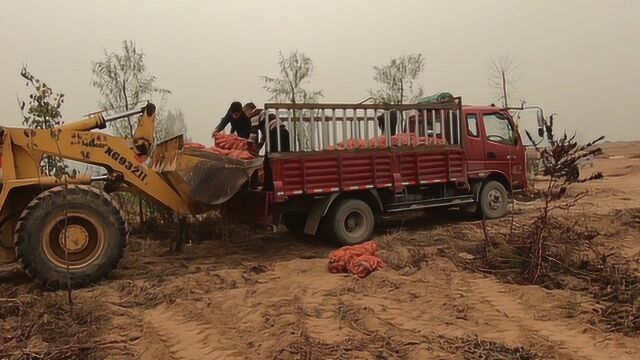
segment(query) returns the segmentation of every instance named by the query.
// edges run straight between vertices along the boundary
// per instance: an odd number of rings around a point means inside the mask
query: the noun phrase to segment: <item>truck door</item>
[[[482,119],[484,134],[485,168],[488,172],[492,170],[504,173],[510,180],[514,189],[521,188],[525,180],[524,161],[525,163],[523,146],[518,135],[514,130],[514,125],[510,116],[501,112],[492,112],[482,114]]]
[[[485,168],[485,160],[486,156],[484,152],[484,144],[481,137],[479,121],[477,112],[468,112],[464,111],[464,127],[465,131],[464,133],[465,139],[464,144],[467,163],[467,172],[473,177],[479,172],[483,172]]]

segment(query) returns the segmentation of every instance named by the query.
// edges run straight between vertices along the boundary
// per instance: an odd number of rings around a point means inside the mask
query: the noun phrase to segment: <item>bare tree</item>
[[[513,103],[513,97],[518,93],[515,84],[521,80],[521,76],[519,76],[517,72],[520,66],[520,64],[515,57],[507,55],[497,60],[491,58],[491,73],[489,81],[489,85],[495,90],[494,100],[500,103],[505,108],[509,107],[509,103]],[[519,99],[522,103],[523,99]]]
[[[156,121],[155,137],[157,141],[162,141],[177,135],[184,134],[186,135],[187,129],[185,121],[184,113],[179,109],[174,110],[170,110],[165,114],[159,114]]]
[[[369,90],[369,94],[374,98],[376,102],[392,104],[402,104],[408,101],[413,102],[423,96],[423,91],[422,86],[416,86],[414,83],[425,67],[424,59],[421,53],[402,56],[390,60],[389,64],[381,66],[374,66],[374,80],[382,85],[381,89],[375,90]]]
[[[317,102],[319,98],[323,97],[322,91],[310,91],[305,89],[304,86],[309,83],[309,79],[313,73],[314,69],[313,62],[311,58],[305,54],[296,50],[292,52],[287,56],[283,56],[282,52],[279,52],[279,62],[281,77],[277,78],[262,76],[264,83],[263,88],[271,94],[270,100],[278,102],[303,103],[313,103]],[[310,147],[310,124],[301,124],[299,131],[294,131],[296,141],[302,149]],[[294,110],[294,118],[297,114]]]
[[[93,77],[90,84],[98,89],[102,97],[99,104],[103,109],[125,111],[131,110],[142,101],[149,100],[155,95],[163,97],[171,91],[155,86],[156,77],[147,72],[143,51],[137,48],[133,41],[125,40],[122,44],[122,53],[104,50],[104,58],[99,61],[93,62],[91,68]],[[130,116],[125,122],[117,121],[109,124],[116,135],[127,137],[133,137],[135,127]],[[138,196],[138,208],[140,225],[144,222],[143,199]]]
[[[98,105],[104,109],[124,111],[132,109],[142,101],[149,100],[155,95],[163,96],[171,92],[155,86],[156,77],[147,72],[143,51],[137,48],[133,41],[125,40],[122,44],[122,53],[104,50],[104,59],[92,63],[92,76],[91,85],[98,89],[102,97]],[[121,136],[132,137],[135,129],[131,118],[127,118],[127,122],[113,122],[109,124],[115,133]]]
[[[305,54],[296,50],[292,52],[286,57],[279,51],[279,62],[281,78],[276,78],[265,76],[261,77],[264,82],[263,88],[271,94],[270,100],[280,102],[303,103],[310,103],[317,102],[319,98],[323,97],[322,91],[308,91],[303,86],[309,83],[309,79],[313,73],[314,69],[313,62],[311,58]]]

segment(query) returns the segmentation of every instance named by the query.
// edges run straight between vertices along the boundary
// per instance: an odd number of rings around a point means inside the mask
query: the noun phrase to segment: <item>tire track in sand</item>
[[[223,359],[243,358],[237,351],[237,347],[233,343],[226,339],[207,325],[191,320],[167,307],[162,306],[154,309],[145,311],[144,315],[144,321],[146,325],[152,327],[152,331],[158,334],[159,340],[166,345],[170,352],[172,357],[177,360],[206,359],[214,359],[225,358]]]
[[[584,334],[560,321],[552,320],[537,320],[529,313],[516,297],[508,293],[506,287],[498,282],[487,278],[471,280],[471,290],[478,296],[508,318],[500,317],[500,321],[507,321],[535,332],[551,340],[560,344],[561,351],[576,356],[581,359],[635,359],[631,355],[623,350],[624,345],[620,343],[609,344],[600,342],[599,346],[594,345],[598,340],[588,334]]]

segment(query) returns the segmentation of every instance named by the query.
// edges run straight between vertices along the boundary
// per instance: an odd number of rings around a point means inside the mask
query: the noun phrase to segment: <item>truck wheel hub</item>
[[[89,235],[87,231],[82,226],[78,225],[70,225],[65,227],[59,236],[59,241],[62,248],[67,250],[68,252],[75,253],[82,251],[87,245],[89,241]]]
[[[497,190],[491,190],[488,194],[488,203],[489,207],[493,210],[496,210],[500,208],[502,204],[502,194]]]
[[[352,211],[346,215],[344,223],[345,229],[348,233],[352,234],[357,235],[358,232],[363,231],[364,219],[364,215],[358,211]]]

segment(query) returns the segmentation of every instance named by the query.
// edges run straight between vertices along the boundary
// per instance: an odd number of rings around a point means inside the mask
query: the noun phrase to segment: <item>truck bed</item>
[[[457,146],[429,144],[420,146],[374,149],[362,149],[333,151],[329,150],[317,152],[279,153],[270,154],[270,163],[273,173],[275,202],[280,202],[291,196],[309,194],[316,194],[377,188],[378,189],[387,188],[400,192],[403,187],[414,185],[453,182],[460,186],[467,186],[467,180],[463,149]]]

